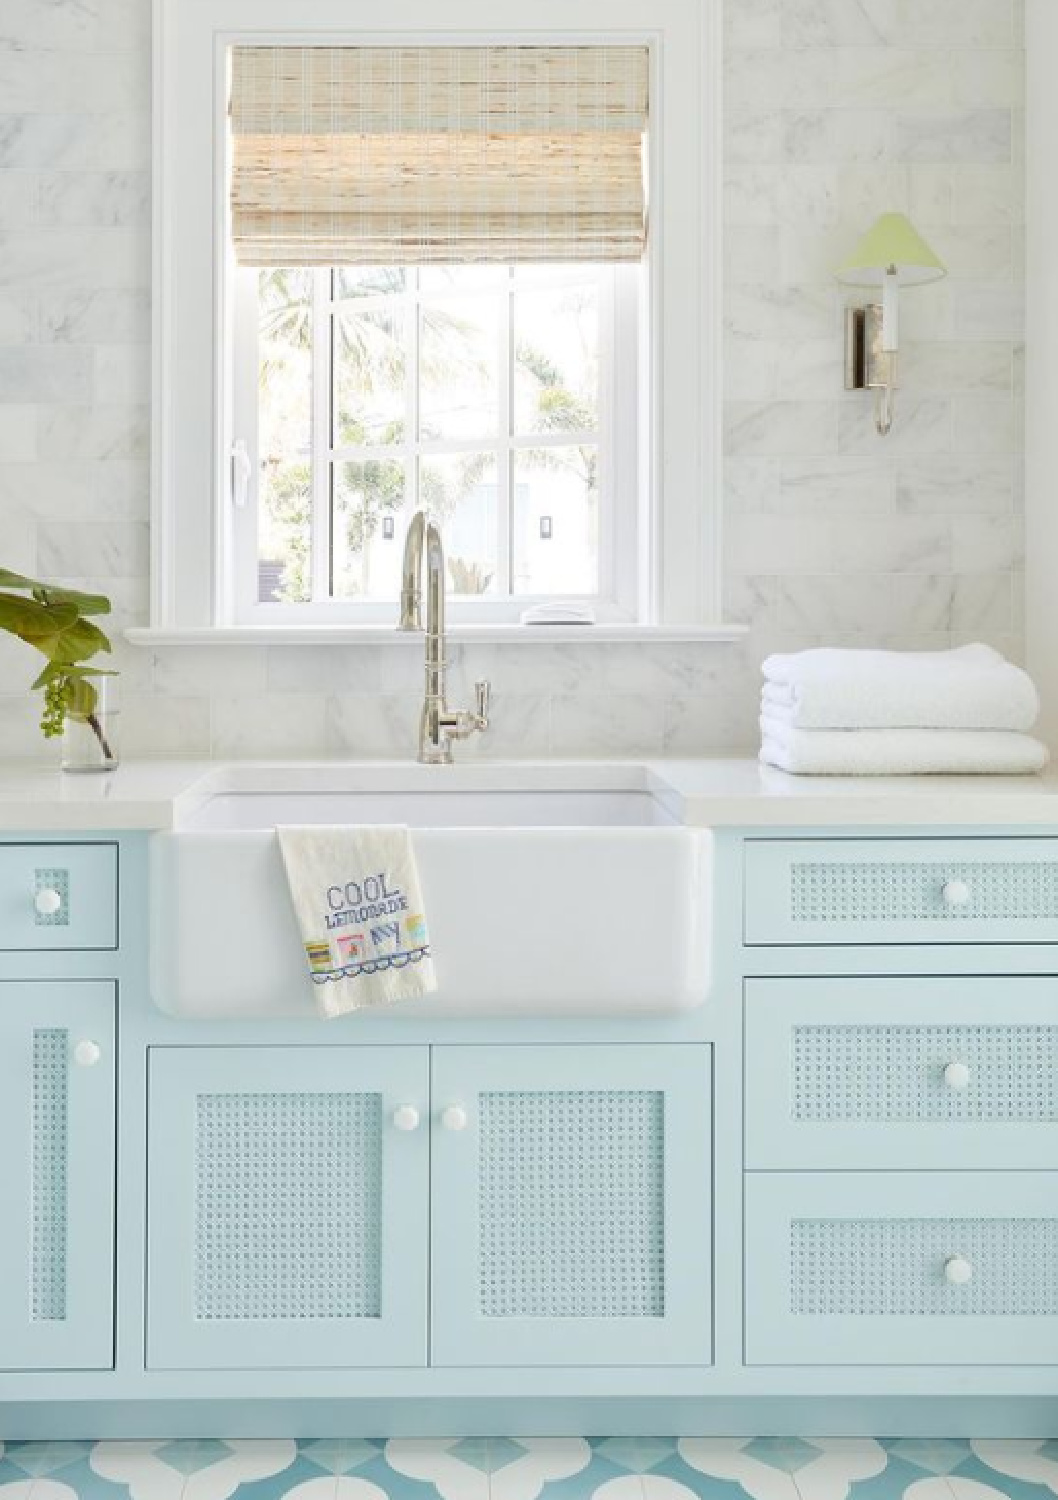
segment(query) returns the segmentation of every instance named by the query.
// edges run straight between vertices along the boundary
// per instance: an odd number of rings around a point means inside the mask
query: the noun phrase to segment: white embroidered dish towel
[[[433,992],[437,986],[414,851],[408,828],[400,826],[352,827],[285,826],[277,832],[292,899],[321,1013],[330,1018],[363,1008],[394,1003]]]

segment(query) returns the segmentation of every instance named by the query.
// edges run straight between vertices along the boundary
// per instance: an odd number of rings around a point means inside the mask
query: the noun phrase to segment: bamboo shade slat
[[[237,46],[232,50],[231,121],[233,144],[231,200],[235,256],[242,265],[496,263],[639,260],[643,254],[646,225],[644,145],[648,108],[648,52],[643,46],[393,48]]]

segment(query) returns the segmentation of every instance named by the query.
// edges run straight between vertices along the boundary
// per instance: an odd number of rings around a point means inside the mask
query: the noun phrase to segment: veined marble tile
[[[779,393],[778,384],[779,345],[778,340],[753,337],[727,331],[723,344],[723,366],[724,396],[729,400],[767,402],[776,398]]]
[[[1024,563],[1023,523],[1020,517],[961,516],[952,528],[952,570],[961,575],[996,572],[1022,567]]]
[[[385,679],[384,669],[391,648],[366,645],[275,645],[258,654],[265,661],[268,690],[287,693],[307,692],[329,694],[342,693],[365,694],[377,691],[396,691]]]
[[[951,55],[953,101],[956,105],[971,106],[1015,107],[1024,104],[1025,88],[1025,54],[1019,50],[956,48]]]
[[[148,567],[148,529],[147,524],[97,521],[73,522],[40,522],[37,533],[38,566],[45,575],[70,578],[88,573],[102,577],[145,577]]]
[[[655,755],[661,753],[666,705],[665,696],[583,692],[572,696],[560,695],[551,698],[551,752],[557,756]]]
[[[826,459],[784,460],[781,465],[779,491],[776,504],[784,511],[796,514],[889,513],[893,507],[893,480],[888,466],[877,462],[873,458],[835,457]]]
[[[94,503],[96,496],[93,466],[82,463],[58,463],[36,462],[8,463],[0,462],[0,515],[13,518],[20,516],[36,519],[101,519]]]
[[[784,127],[782,112],[778,109],[732,104],[724,112],[723,149],[725,162],[733,164],[737,163],[774,162],[782,158]]]
[[[0,348],[0,403],[23,403],[28,400],[40,403],[84,403],[93,396],[93,363],[91,353],[85,349],[23,346],[12,348]]]
[[[150,659],[152,683],[155,691],[160,694],[179,696],[264,693],[266,689],[266,649],[256,646],[189,646],[160,648],[142,651]]]
[[[746,671],[737,691],[703,697],[672,698],[666,701],[662,744],[664,755],[672,756],[754,755],[759,744],[759,689],[756,676]]]
[[[979,108],[956,113],[940,111],[898,112],[894,119],[894,154],[898,160],[906,162],[983,163],[1004,163],[1012,160],[1013,129],[1010,109]]]
[[[146,457],[149,450],[149,408],[145,405],[120,405],[47,408],[38,411],[37,442],[40,455],[49,459],[84,458],[108,459]]]
[[[39,763],[41,768],[58,766],[61,752],[60,741],[56,739],[46,740],[41,732],[41,702],[39,694],[29,692],[29,685],[36,673],[35,666],[31,672],[23,672],[23,682],[19,682],[7,674],[3,677],[4,690],[0,690],[0,761],[8,759],[28,760]],[[10,1493],[10,1486],[5,1485],[3,1489],[5,1500],[16,1500]],[[28,1500],[28,1488],[24,1500]]]
[[[724,313],[725,326],[731,332],[745,338],[774,339],[778,338],[819,339],[837,335],[840,327],[839,313],[842,297],[838,287],[833,283],[821,286],[776,286],[765,283],[755,286],[729,287],[725,296]]]
[[[968,340],[964,341],[917,343],[901,339],[901,383],[914,395],[940,395],[970,393],[1009,393],[1012,388],[1012,353],[1009,344]]]
[[[814,59],[815,53],[795,54],[775,47],[761,49],[727,51],[724,58],[724,87],[726,106],[738,108],[776,109],[786,103],[793,73],[802,68],[801,58]],[[728,13],[737,7],[727,6]]]
[[[953,169],[949,166],[930,163],[915,163],[907,167],[911,186],[910,213],[914,222],[925,230],[928,226],[947,225],[952,222],[953,204]]]
[[[902,575],[925,574],[934,575],[952,571],[952,527],[946,518],[902,515],[882,517],[866,515],[843,517],[831,514],[826,521],[831,569],[839,573],[868,573],[889,572]]]
[[[29,48],[89,50],[95,41],[98,12],[98,0],[59,0],[55,3],[42,5],[39,0],[5,0],[4,8],[0,13],[0,50]]]
[[[952,629],[956,580],[950,575],[857,574],[853,575],[825,574],[781,577],[779,581],[779,626],[801,633],[813,632],[823,636],[852,632],[938,631]]]
[[[936,106],[947,103],[952,94],[952,62],[950,54],[932,49],[913,50],[896,46],[882,48],[860,47],[827,49],[819,54],[823,65],[821,70],[827,81],[827,104],[857,109],[874,106],[890,110],[899,106]]]
[[[29,344],[37,342],[39,329],[39,309],[36,297],[16,293],[0,294],[0,346],[12,346]]]
[[[132,287],[44,295],[41,300],[42,337],[46,341],[65,343],[148,344],[150,336],[150,294],[146,287]]]
[[[210,755],[210,703],[207,697],[178,696],[154,692],[138,693],[126,691],[120,690],[119,704],[121,753],[126,756],[160,757],[196,755],[206,757]]]
[[[326,699],[322,741],[319,753],[374,758],[414,759],[417,753],[422,695],[364,694],[334,694]]]
[[[833,518],[828,516],[773,514],[742,514],[729,516],[723,541],[725,570],[741,574],[760,573],[775,574],[816,573],[830,571]]]
[[[967,339],[990,339],[1013,342],[1023,339],[1025,331],[1025,293],[1023,285],[962,284],[955,289],[953,310],[954,328],[957,335]]]
[[[841,109],[784,110],[782,138],[784,159],[801,164],[825,164],[855,162],[878,162],[886,160],[890,153],[890,116],[885,110]]]
[[[995,573],[980,573],[952,579],[952,599],[951,622],[953,630],[1010,632],[1022,622],[1015,620],[1014,602],[1015,596],[1015,575],[1010,569]]]
[[[741,226],[784,225],[827,225],[836,221],[838,203],[838,176],[836,167],[790,165],[785,167],[760,165],[730,167],[725,173],[725,223]]]
[[[729,226],[724,235],[724,286],[728,289],[745,285],[773,284],[779,281],[782,267],[780,227],[776,225],[762,226]]]
[[[148,175],[142,171],[123,170],[102,172],[67,171],[42,173],[40,179],[39,223],[55,227],[101,226],[106,227],[147,226],[150,221],[150,185]]]
[[[952,222],[961,228],[967,226],[992,226],[1005,223],[1018,224],[1025,220],[1025,180],[1023,167],[1009,164],[991,165],[954,166],[949,172]]]
[[[783,399],[854,400],[854,396],[844,391],[844,342],[835,335],[826,339],[811,338],[783,340],[779,347],[778,358],[778,396]]]
[[[997,281],[1012,279],[1014,267],[1013,234],[1010,225],[1000,223],[991,227],[958,225],[954,227],[938,226],[930,228],[929,238],[931,245],[946,267],[949,281],[993,279]]]
[[[149,236],[145,229],[86,229],[71,237],[46,228],[33,228],[7,233],[0,244],[0,290],[7,288],[83,294],[88,291],[147,286],[149,277]]]
[[[1020,448],[1021,424],[1013,397],[959,396],[952,403],[952,427],[954,451],[961,454],[1013,454]]]
[[[726,5],[724,13],[726,49],[778,47],[782,39],[782,0],[739,0],[739,5]]]
[[[458,743],[455,752],[459,759],[471,760],[539,758],[549,755],[551,742],[551,699],[546,695],[525,694],[517,677],[505,682],[501,674],[497,674],[493,687],[490,727],[487,732],[473,735]],[[413,754],[417,741],[417,734],[412,745]]]
[[[742,575],[729,573],[724,576],[723,589],[723,615],[726,620],[756,628],[776,626],[778,617],[778,579],[773,575]]]
[[[36,456],[36,432],[37,410],[34,406],[26,404],[0,404],[0,451],[6,461],[14,463],[33,460]]]
[[[786,46],[847,45],[891,45],[911,47],[950,46],[956,36],[961,46],[1010,47],[1013,43],[1013,14],[1011,0],[899,0],[784,0],[783,41]]]
[[[258,759],[276,756],[319,756],[327,753],[327,698],[321,694],[241,694],[237,692],[213,695],[211,699],[211,753],[215,758]]]
[[[780,501],[780,460],[773,458],[740,458],[727,458],[724,465],[723,474],[725,498],[724,505],[725,513],[766,511],[778,508]]]
[[[905,458],[897,465],[895,475],[895,501],[898,511],[950,514],[965,517],[981,514],[1008,514],[1013,510],[1014,482],[1013,467],[1009,459],[968,458],[957,454],[940,457]]]
[[[89,113],[136,110],[147,112],[150,107],[150,62],[147,48],[125,55],[119,53],[91,54],[91,63],[87,66],[85,52],[19,48],[6,50],[0,44],[0,96],[7,112],[20,114]]]
[[[94,487],[94,514],[103,519],[146,519],[149,509],[149,469],[146,459],[109,459],[86,466],[92,475]]]
[[[837,451],[839,423],[839,404],[819,401],[780,401],[766,404],[731,402],[725,406],[726,452],[738,456],[789,456],[830,454]]]
[[[99,403],[108,405],[146,403],[150,396],[150,352],[147,344],[98,345],[94,349],[94,396]]]
[[[884,440],[886,458],[893,458],[906,453],[937,453],[950,451],[952,446],[952,423],[951,404],[947,399],[915,398],[902,390],[896,392],[896,416],[891,432],[882,440],[875,427],[875,404],[872,392],[859,393],[861,399],[842,405],[839,414],[839,451],[844,454],[882,457],[877,445]]]
[[[37,173],[26,170],[0,170],[0,230],[21,229],[37,224],[39,214]]]

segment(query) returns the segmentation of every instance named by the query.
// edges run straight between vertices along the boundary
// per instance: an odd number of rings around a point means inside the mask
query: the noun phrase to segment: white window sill
[[[446,628],[447,640],[457,643],[516,644],[558,644],[734,642],[746,636],[748,627],[738,624],[695,626],[616,624],[527,626],[518,624],[456,625]],[[316,625],[220,627],[143,627],[126,630],[125,638],[133,644],[147,647],[233,645],[329,645],[363,643],[397,645],[421,642],[421,633],[403,632],[388,624],[369,625]]]

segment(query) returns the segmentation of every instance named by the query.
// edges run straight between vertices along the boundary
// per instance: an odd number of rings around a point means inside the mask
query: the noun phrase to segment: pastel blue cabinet
[[[1058,1356],[1058,1172],[964,1173],[754,1173],[747,1176],[745,1214],[746,1362],[760,1365],[1055,1365]]]
[[[0,843],[0,952],[35,952],[113,950],[118,946],[118,851],[115,843]]]
[[[751,1169],[889,1169],[1058,1168],[1058,977],[1023,976],[754,978],[745,982],[745,1109],[746,1166]]]
[[[425,1365],[427,1356],[428,1054],[426,1047],[333,1047],[200,1047],[151,1049],[150,1062],[148,1241],[148,1365],[155,1368],[279,1368]]]
[[[705,1365],[711,1362],[711,1048],[705,1045],[437,1047],[432,1054],[434,1116],[432,1254],[433,1363],[440,1365]]]
[[[8,980],[0,982],[0,1192],[4,1221],[0,1242],[0,1369],[109,1369],[114,1357],[115,987],[111,982]]]
[[[1058,941],[1058,839],[1041,837],[880,839],[750,839],[745,844],[744,938],[749,946],[870,944],[1037,943]]]

